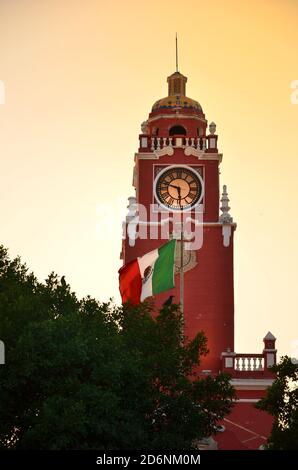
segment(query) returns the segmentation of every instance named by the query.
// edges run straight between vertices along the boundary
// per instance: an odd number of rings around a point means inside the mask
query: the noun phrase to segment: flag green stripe
[[[152,280],[152,292],[154,295],[174,287],[174,260],[175,254],[176,240],[172,240],[158,249],[159,255],[154,265],[154,268]]]

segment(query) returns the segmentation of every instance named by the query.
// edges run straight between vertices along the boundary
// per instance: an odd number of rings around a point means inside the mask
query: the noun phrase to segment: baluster
[[[205,151],[206,149],[206,139],[204,136],[202,139],[202,150]]]
[[[194,138],[192,136],[191,141],[191,146],[194,147],[195,146],[194,142]]]
[[[257,358],[255,357],[253,357],[253,369],[251,370],[255,370],[253,371],[257,370]]]
[[[244,357],[240,358],[242,359],[242,363],[241,370],[246,370],[246,365],[245,358]]]
[[[238,357],[236,357],[235,364],[235,369],[238,370],[240,369],[239,360],[241,359]]]
[[[247,359],[247,370],[249,370],[250,372],[251,368],[251,359],[249,356]]]
[[[259,368],[260,370],[263,369],[263,358],[261,357],[257,358],[259,359]]]
[[[167,143],[166,145],[167,138],[165,136],[163,139],[163,147],[166,147]]]
[[[171,137],[169,137],[169,146],[172,147],[172,142],[173,138]]]
[[[159,137],[157,137],[157,149],[159,150],[161,148],[160,145],[161,138]]]
[[[153,136],[151,139],[151,150],[154,151],[155,149],[155,141],[153,140],[155,140]]]

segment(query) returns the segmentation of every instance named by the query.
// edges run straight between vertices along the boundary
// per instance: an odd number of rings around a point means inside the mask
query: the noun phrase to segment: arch
[[[186,136],[186,130],[183,126],[179,125],[175,125],[170,128],[169,133],[170,136],[177,135],[182,135]]]

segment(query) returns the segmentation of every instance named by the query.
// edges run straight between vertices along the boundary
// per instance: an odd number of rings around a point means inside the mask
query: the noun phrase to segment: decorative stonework
[[[136,197],[132,196],[128,198],[128,207],[127,205],[128,212],[126,218],[127,221],[129,221],[135,217],[137,213],[137,202]]]
[[[141,126],[141,130],[142,134],[145,134],[145,136],[148,132],[148,120],[143,122],[142,122]]]
[[[229,201],[227,190],[227,186],[225,184],[223,187],[223,191],[221,201],[221,205],[220,209],[222,212],[222,213],[219,218],[219,221],[224,224],[231,224],[233,223],[233,219],[229,213],[230,210]]]
[[[185,155],[188,156],[193,156],[191,155],[198,157],[198,158],[202,158],[205,153],[204,150],[201,150],[191,146],[187,146],[184,151]]]
[[[156,156],[158,158],[162,156],[168,155],[171,156],[174,154],[174,150],[173,147],[169,146],[167,146],[160,149],[158,149],[154,151],[154,153]]]
[[[209,131],[211,135],[214,135],[216,131],[216,124],[213,122],[212,121],[209,125]]]
[[[223,241],[224,246],[227,247],[230,245],[230,241],[232,230],[231,226],[233,223],[233,219],[229,213],[230,210],[229,201],[227,190],[227,186],[225,184],[223,187],[223,191],[221,201],[221,205],[220,209],[222,213],[219,218],[219,222],[223,225],[222,229]]]

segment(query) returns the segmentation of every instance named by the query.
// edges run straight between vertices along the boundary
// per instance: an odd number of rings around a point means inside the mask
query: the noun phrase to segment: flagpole
[[[184,235],[184,226],[183,221],[182,219],[181,228],[181,238],[180,257],[180,305],[182,316],[183,320],[184,318],[184,268],[183,264],[184,262]]]

